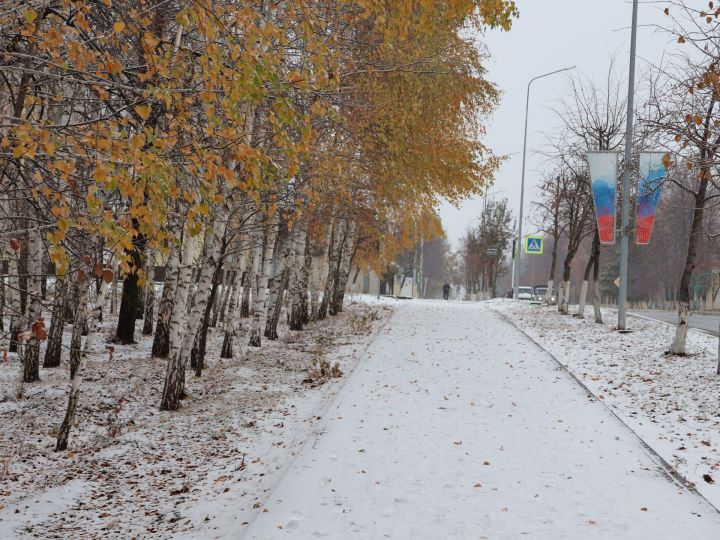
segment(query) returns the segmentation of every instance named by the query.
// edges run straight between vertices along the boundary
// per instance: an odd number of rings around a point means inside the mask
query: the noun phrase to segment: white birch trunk
[[[561,284],[561,293],[559,301],[559,311],[564,314],[568,314],[569,308],[568,309],[569,300],[570,282],[563,280]]]
[[[76,284],[77,290],[77,305],[75,311],[75,315],[71,337],[69,358],[70,368],[70,379],[74,378],[78,366],[81,360],[82,352],[81,341],[83,331],[87,323],[87,306],[89,286],[87,279],[84,275],[78,275]]]
[[[310,283],[310,320],[316,320],[318,314],[321,284],[320,283],[320,270],[318,269],[318,265],[323,263],[323,261],[318,261],[318,258],[312,256],[309,281]]]
[[[183,241],[181,259],[178,274],[178,278],[175,290],[172,313],[169,329],[170,347],[169,355],[172,357],[180,348],[181,338],[187,314],[187,304],[193,271],[192,264],[192,249],[193,239],[187,230]]]
[[[355,242],[355,228],[356,226],[354,221],[348,221],[342,243],[340,247],[341,252],[333,285],[332,302],[330,312],[331,316],[339,313],[342,309],[344,298],[345,290],[350,271],[351,262],[351,258],[353,254]]]
[[[291,330],[301,330],[303,325],[302,316],[302,293],[307,294],[307,291],[303,291],[303,273],[305,269],[305,248],[307,237],[307,225],[305,222],[300,230],[293,248],[289,289],[290,293],[288,315],[288,321]]]
[[[275,339],[276,335],[275,331],[280,314],[281,305],[278,297],[283,295],[284,289],[285,274],[287,269],[292,266],[297,239],[300,235],[299,228],[295,228],[282,243],[278,247],[279,249],[273,269],[272,284],[267,304],[267,310],[265,336],[270,338]]]
[[[112,269],[113,273],[112,287],[111,292],[111,296],[110,313],[114,315],[117,311],[117,277],[119,273],[119,263],[117,257],[113,257]]]
[[[558,289],[557,296],[557,309],[560,313],[562,310],[562,299],[564,291],[563,290],[562,282],[560,282],[560,285]]]
[[[257,347],[261,347],[261,329],[262,323],[265,319],[267,307],[267,289],[272,258],[274,252],[278,227],[277,218],[271,218],[271,222],[267,226],[264,247],[262,251],[262,262],[257,281],[257,295],[253,303],[253,316],[250,329],[249,346]]]
[[[31,334],[28,340],[23,358],[24,368],[23,381],[27,383],[39,380],[39,353],[40,341],[35,335],[35,330],[39,331],[40,326],[45,327],[42,318],[41,290],[42,284],[42,262],[43,258],[42,241],[39,228],[29,232],[29,242],[28,265],[29,269],[28,284],[28,324]]]
[[[230,301],[230,307],[225,317],[224,325],[224,338],[221,353],[221,358],[233,358],[233,353],[235,337],[240,329],[240,324],[242,304],[242,290],[241,286],[242,278],[242,274],[241,270],[245,262],[239,256],[235,265],[235,283],[232,287],[232,293],[233,297]]]
[[[586,299],[587,292],[589,283],[585,279],[582,284],[577,315],[580,318],[584,318]]]
[[[161,410],[177,410],[184,388],[185,367],[190,357],[193,344],[203,317],[207,303],[214,273],[218,264],[222,240],[222,236],[229,211],[226,200],[219,209],[211,228],[206,229],[204,247],[205,258],[201,267],[198,285],[193,297],[192,307],[187,317],[187,323],[183,329],[182,339],[177,348],[172,351],[168,364],[163,394],[160,406]]]
[[[686,341],[688,329],[688,325],[691,311],[689,302],[680,302],[679,306],[678,317],[674,339],[671,348],[671,353],[677,355],[682,355],[686,354]]]
[[[90,315],[90,327],[75,375],[72,382],[68,400],[68,405],[65,417],[60,427],[56,444],[55,451],[61,451],[67,449],[69,433],[74,421],[75,415],[77,408],[82,380],[82,374],[88,355],[94,353],[95,344],[100,331],[100,318],[109,285],[112,279],[107,280],[103,279],[100,288],[94,307]]]
[[[12,247],[8,246],[9,263],[8,282],[8,305],[11,317],[10,328],[10,339],[9,350],[17,352],[18,359],[22,357],[18,336],[20,332],[23,324],[21,309],[19,279],[19,254],[17,250],[13,250]]]
[[[323,319],[327,316],[330,305],[332,300],[339,259],[347,223],[346,219],[333,222],[331,237],[327,257],[327,271],[323,294],[318,311],[318,318]]]
[[[251,292],[253,288],[253,284],[255,279],[254,274],[255,262],[257,253],[255,248],[252,245],[253,239],[257,240],[255,236],[250,236],[250,247],[244,265],[244,275],[239,278],[238,285],[242,288],[241,299],[241,303],[239,315],[241,317],[248,317],[250,313]]]

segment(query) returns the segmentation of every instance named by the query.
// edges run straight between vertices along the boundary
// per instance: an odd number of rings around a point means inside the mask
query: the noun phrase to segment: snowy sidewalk
[[[282,538],[303,539],[465,539],[562,538],[713,539],[720,538],[720,514],[699,496],[672,482],[636,437],[599,403],[591,399],[549,357],[483,305],[411,301],[401,305],[354,372],[326,417],[322,430],[304,448],[243,538],[250,540]]]

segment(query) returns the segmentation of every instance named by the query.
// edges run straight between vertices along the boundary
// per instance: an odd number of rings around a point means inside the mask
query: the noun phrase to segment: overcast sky
[[[488,64],[488,78],[497,84],[503,92],[502,102],[489,123],[485,142],[498,154],[510,156],[496,176],[495,185],[489,189],[489,197],[507,197],[516,216],[519,210],[525,101],[527,82],[532,77],[567,66],[576,65],[578,71],[599,83],[605,80],[611,56],[615,54],[617,70],[626,78],[628,69],[632,2],[624,0],[516,0],[521,15],[510,32],[491,31],[478,39],[485,43],[492,57]],[[559,74],[534,82],[531,89],[526,173],[525,214],[527,220],[531,200],[535,198],[535,187],[539,172],[547,162],[542,153],[546,134],[552,135],[559,125],[555,115],[550,109],[569,88],[567,75]],[[657,31],[653,26],[669,22],[662,12],[663,3],[641,3],[639,7],[638,56],[638,70],[649,62],[657,63],[666,48],[673,47],[667,34]],[[482,197],[465,202],[459,209],[445,203],[439,212],[448,238],[455,248],[460,237],[464,235],[471,220],[479,216],[483,205]],[[523,230],[524,235],[535,231],[526,220]]]

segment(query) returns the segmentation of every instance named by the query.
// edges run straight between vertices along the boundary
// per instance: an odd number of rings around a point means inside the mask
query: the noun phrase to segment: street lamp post
[[[618,308],[618,322],[617,327],[618,331],[626,331],[627,278],[628,272],[629,226],[630,202],[631,167],[633,127],[636,44],[638,0],[633,0],[632,22],[630,56],[629,76],[625,141],[624,170],[622,190],[622,222],[620,260],[620,278]]]
[[[527,138],[530,89],[532,83],[537,80],[543,78],[562,72],[574,69],[577,66],[571,66],[543,74],[532,78],[528,83],[527,87],[523,152],[521,183],[521,192],[517,240],[515,261],[513,275],[513,295],[517,300],[520,272],[521,272],[522,234],[523,209],[524,205],[524,188],[526,160]]]

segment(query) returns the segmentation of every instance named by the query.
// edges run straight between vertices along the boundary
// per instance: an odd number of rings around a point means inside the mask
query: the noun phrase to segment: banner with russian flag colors
[[[600,241],[603,244],[615,244],[616,198],[617,174],[617,152],[589,152],[587,157],[589,165],[592,193]]]
[[[661,194],[662,183],[667,173],[663,159],[665,152],[642,152],[639,156],[639,178],[637,194],[636,215],[636,244],[645,245],[649,243],[652,230]]]

